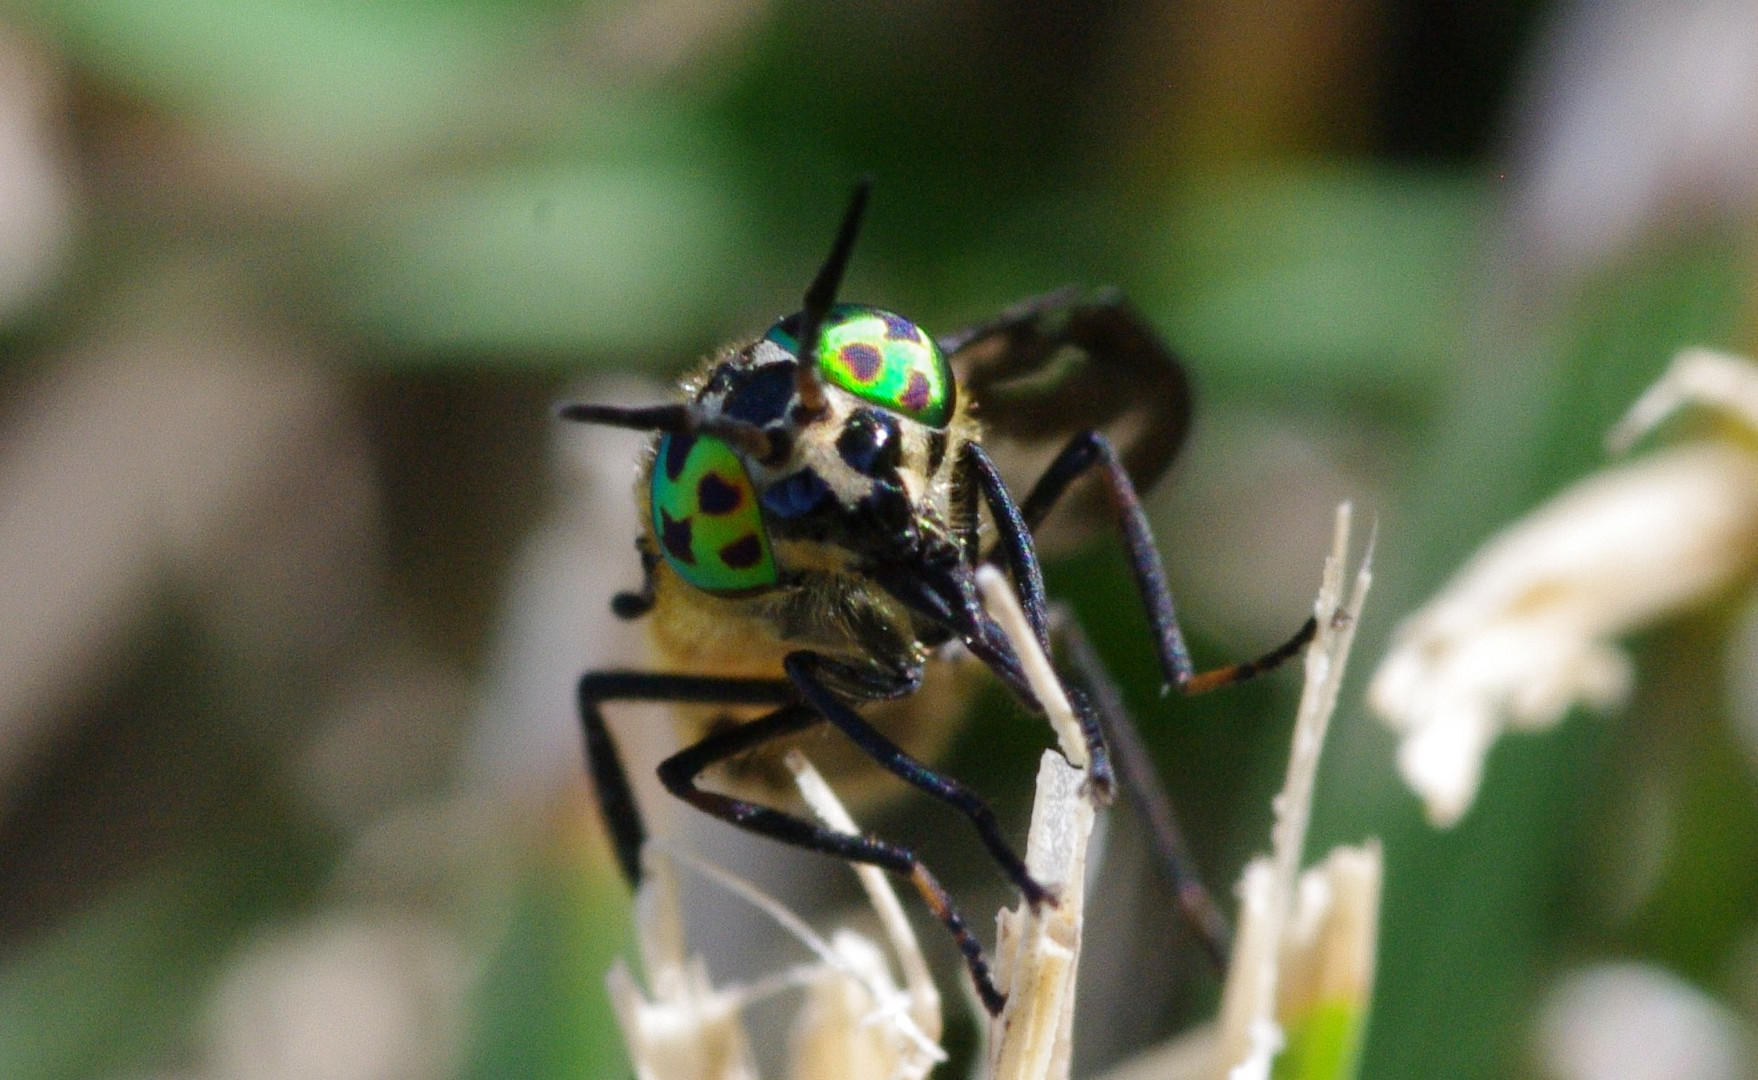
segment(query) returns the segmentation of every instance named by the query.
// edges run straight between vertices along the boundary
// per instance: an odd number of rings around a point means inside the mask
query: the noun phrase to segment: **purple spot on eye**
[[[696,436],[692,434],[675,434],[668,437],[664,463],[664,468],[667,479],[676,482],[682,474],[687,463],[688,458],[696,442]]]
[[[696,561],[693,545],[693,528],[691,519],[687,517],[681,520],[673,519],[662,507],[661,512],[662,525],[661,541],[668,555],[676,561],[685,565],[695,566]]]
[[[838,356],[858,382],[869,383],[876,379],[882,366],[883,359],[878,349],[869,343],[857,342],[843,346]]]
[[[732,512],[738,508],[742,501],[742,492],[740,488],[727,482],[717,473],[709,472],[698,481],[697,494],[698,506],[703,513],[713,516],[721,516]]]
[[[757,565],[762,555],[761,543],[755,533],[748,533],[738,539],[720,548],[718,554],[721,560],[727,567],[737,570],[747,570]]]
[[[925,410],[930,403],[930,388],[927,376],[920,369],[910,372],[906,388],[901,396],[900,401],[905,408],[917,412]]]
[[[920,331],[915,325],[902,317],[888,312],[882,312],[878,314],[886,326],[886,339],[891,340],[909,341],[914,342],[920,340]]]

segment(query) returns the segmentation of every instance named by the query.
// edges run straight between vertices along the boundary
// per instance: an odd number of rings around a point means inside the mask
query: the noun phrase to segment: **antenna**
[[[798,337],[796,386],[801,408],[810,418],[822,416],[826,408],[820,375],[814,358],[824,319],[833,305],[862,222],[872,183],[870,176],[857,181],[828,257],[804,295]]]

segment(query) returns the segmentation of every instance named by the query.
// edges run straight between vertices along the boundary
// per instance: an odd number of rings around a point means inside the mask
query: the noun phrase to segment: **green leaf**
[[[471,1080],[561,1080],[628,1075],[627,1057],[605,987],[605,973],[632,936],[628,896],[601,859],[592,869],[564,856],[546,863],[528,877],[510,927],[479,985],[474,1006],[475,1027],[464,1076]]]
[[[677,348],[696,339],[725,294],[725,280],[737,268],[735,211],[710,174],[662,164],[639,165],[617,162],[560,162],[507,168],[441,179],[407,196],[352,231],[334,276],[338,305],[366,330],[408,347],[563,353],[618,352],[675,367]]]
[[[530,8],[503,4],[362,2],[358,0],[43,0],[24,9],[50,37],[81,62],[150,102],[222,127],[297,161],[384,155],[391,144],[416,145],[437,126],[456,122],[461,87],[490,72],[534,22]]]
[[[1285,1021],[1286,1047],[1274,1060],[1271,1074],[1273,1080],[1351,1080],[1357,1073],[1360,1046],[1367,1019],[1367,1010],[1363,1002],[1338,1000],[1316,1003],[1305,1015],[1291,1022]]]
[[[1461,287],[1483,201],[1479,185],[1459,175],[1360,169],[1237,178],[1224,187],[1200,188],[1183,205],[1164,244],[1173,262],[1158,291],[1137,298],[1147,309],[1164,314],[1169,337],[1207,370],[1240,380],[1314,378],[1425,383],[1440,377],[1461,323]]]

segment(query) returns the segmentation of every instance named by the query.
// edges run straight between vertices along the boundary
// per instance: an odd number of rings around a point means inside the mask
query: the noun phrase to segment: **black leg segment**
[[[1006,557],[1023,612],[1046,656],[1052,656],[1047,599],[1040,566],[1028,521],[1005,487],[1004,481],[989,455],[973,442],[966,445],[967,470],[980,490],[996,525],[998,551]],[[1086,698],[1077,692],[1068,694],[1081,728],[1088,753],[1088,781],[1093,798],[1101,805],[1109,805],[1115,785],[1103,730]]]
[[[812,705],[793,703],[747,723],[711,735],[665,760],[659,767],[659,778],[671,794],[714,817],[745,830],[797,847],[849,861],[877,866],[907,878],[954,937],[980,996],[990,1013],[998,1013],[1006,1000],[996,987],[983,949],[943,887],[911,850],[870,835],[855,835],[839,832],[798,816],[732,796],[697,788],[696,777],[714,764],[822,722],[824,718]]]
[[[823,722],[825,716],[787,681],[733,679],[659,673],[612,671],[589,673],[579,681],[579,703],[586,744],[587,762],[600,810],[611,833],[621,869],[632,887],[641,881],[639,855],[647,835],[624,768],[599,707],[606,701],[639,701],[779,707],[758,719],[717,732],[661,762],[658,775],[669,792],[704,812],[743,829],[805,849],[847,860],[874,865],[906,877],[954,938],[980,996],[989,1012],[998,1014],[1006,999],[997,989],[981,945],[943,887],[910,849],[870,836],[850,836],[776,809],[696,787],[696,777],[713,764]],[[893,747],[899,757],[928,772]],[[999,842],[990,814],[990,834]]]
[[[1057,634],[1077,679],[1090,697],[1113,756],[1113,766],[1127,799],[1146,829],[1156,862],[1175,895],[1184,919],[1197,935],[1216,970],[1225,973],[1230,960],[1232,929],[1198,872],[1174,808],[1138,730],[1109,671],[1070,611],[1058,611]]]
[[[1005,554],[1023,610],[1040,646],[1048,653],[1049,643],[1045,588],[1030,529],[1021,511],[1006,488],[1000,473],[991,458],[975,441],[965,444],[965,452],[971,472],[995,523],[999,550]]]
[[[641,883],[640,850],[647,833],[623,764],[603,718],[600,705],[608,700],[741,705],[779,705],[796,697],[789,683],[777,680],[745,680],[647,672],[605,671],[585,674],[578,683],[578,705],[585,738],[586,762],[603,819],[611,835],[621,870],[632,887]]]
[[[835,695],[817,675],[822,659],[811,652],[795,652],[783,659],[784,670],[812,706],[881,766],[922,791],[956,809],[972,823],[984,845],[1033,906],[1053,899],[1046,888],[1034,880],[1002,835],[994,814],[978,795],[953,778],[932,769],[913,758],[860,717],[855,710]]]
[[[1027,525],[1036,530],[1073,481],[1096,467],[1116,521],[1123,535],[1128,561],[1155,636],[1156,648],[1166,684],[1188,695],[1245,680],[1272,669],[1296,655],[1316,634],[1316,620],[1310,618],[1289,640],[1257,659],[1200,673],[1196,672],[1182,633],[1156,545],[1135,488],[1107,437],[1091,430],[1073,438],[1044,473],[1020,508]]]

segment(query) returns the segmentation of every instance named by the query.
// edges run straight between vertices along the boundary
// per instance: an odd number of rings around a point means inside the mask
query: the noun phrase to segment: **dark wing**
[[[1093,428],[1112,439],[1138,492],[1148,493],[1171,464],[1188,433],[1192,406],[1190,384],[1182,364],[1168,346],[1116,290],[1089,291],[1072,286],[1018,303],[988,322],[943,337],[939,342],[983,426],[983,443],[1002,468],[1010,491],[1022,499],[1049,461],[1073,435]],[[1078,540],[1085,533],[1080,524],[1095,520],[1097,491],[1070,493],[1075,503],[1051,516],[1051,547]]]

